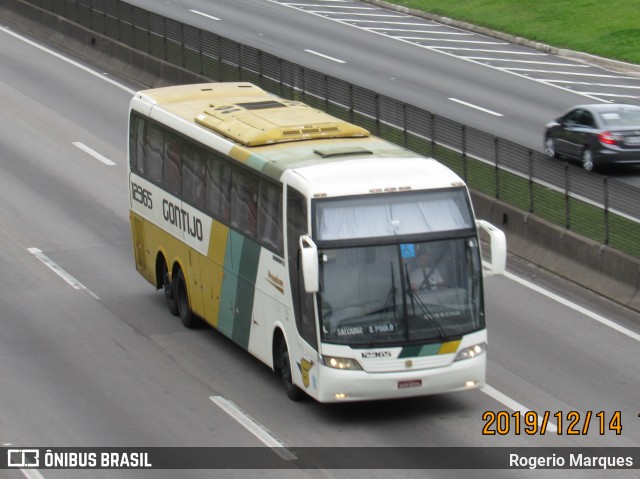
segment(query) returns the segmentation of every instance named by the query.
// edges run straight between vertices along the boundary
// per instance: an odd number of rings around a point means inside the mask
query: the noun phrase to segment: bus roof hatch
[[[282,142],[327,138],[367,137],[370,133],[365,129],[298,102],[278,99],[248,102],[246,97],[235,100],[224,99],[223,103],[211,104],[195,117],[195,122],[208,128],[245,146],[259,146]]]

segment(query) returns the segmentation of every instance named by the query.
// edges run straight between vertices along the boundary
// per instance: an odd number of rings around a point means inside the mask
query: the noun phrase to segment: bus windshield
[[[321,249],[321,284],[319,303],[322,338],[324,342],[367,347],[413,342],[446,341],[458,338],[462,335],[484,328],[481,277],[482,272],[478,242],[474,235],[469,237],[425,242],[325,249]]]

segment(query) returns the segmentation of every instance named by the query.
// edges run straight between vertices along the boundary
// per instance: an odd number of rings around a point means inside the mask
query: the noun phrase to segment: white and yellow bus
[[[366,130],[295,101],[280,99],[249,83],[213,83],[156,88],[136,93],[130,104],[129,173],[130,213],[136,268],[156,289],[163,289],[170,312],[178,315],[187,328],[206,322],[279,373],[289,397],[295,400],[309,395],[321,403],[406,397],[478,388],[484,385],[487,341],[483,299],[483,271],[478,232],[481,227],[490,233],[493,273],[503,272],[507,253],[503,233],[475,217],[464,181],[442,164],[370,135]],[[421,273],[424,280],[413,283],[421,256],[429,254],[428,268]]]

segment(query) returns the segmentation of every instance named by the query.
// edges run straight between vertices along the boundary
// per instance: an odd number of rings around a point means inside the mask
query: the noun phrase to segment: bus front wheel
[[[285,340],[283,339],[281,343],[280,357],[279,360],[280,373],[283,385],[287,395],[292,401],[301,401],[304,397],[304,392],[297,386],[293,383],[291,365],[290,357]]]
[[[183,272],[180,268],[173,283],[174,287],[173,295],[177,304],[177,312],[184,326],[190,329],[195,328],[198,323],[197,319],[190,308],[188,294],[186,283]]]

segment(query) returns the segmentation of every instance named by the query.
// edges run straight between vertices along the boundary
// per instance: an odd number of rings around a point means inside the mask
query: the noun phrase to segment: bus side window
[[[182,152],[182,138],[173,132],[167,131],[165,137],[163,170],[164,176],[164,184],[170,192],[177,195],[181,195],[182,180],[181,176]]]
[[[234,168],[232,172],[231,201],[231,214],[230,218],[231,226],[237,228],[243,233],[251,236],[255,238],[257,235],[257,215],[258,193],[258,186],[259,178],[248,171],[238,168]]]
[[[230,204],[231,176],[231,167],[223,160],[213,153],[207,154],[206,171],[205,200],[205,206],[208,212],[226,222],[229,222]]]
[[[131,171],[135,172],[143,176],[144,172],[145,151],[144,146],[145,121],[142,117],[132,114],[130,119],[131,125],[129,143],[129,157]]]
[[[145,137],[144,148],[146,152],[145,163],[143,167],[146,174],[145,176],[156,183],[162,183],[163,167],[163,157],[164,135],[164,130],[158,125],[150,121],[147,125]]]
[[[283,249],[282,222],[282,195],[281,190],[276,184],[264,179],[260,183],[260,196],[258,216],[258,236],[261,241],[270,248],[281,254]]]
[[[189,142],[185,142],[183,150],[182,175],[182,194],[184,200],[200,209],[204,209],[205,199],[205,168],[204,151],[196,145]]]

